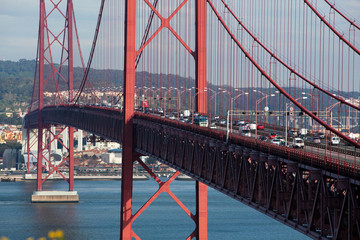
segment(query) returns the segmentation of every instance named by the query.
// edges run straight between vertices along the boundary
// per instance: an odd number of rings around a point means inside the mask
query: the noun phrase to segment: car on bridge
[[[279,139],[281,141],[285,141],[284,137],[282,136],[277,135],[275,138],[275,139]]]
[[[257,140],[266,141],[268,140],[266,136],[261,135],[257,138],[259,139]]]
[[[183,123],[187,122],[187,118],[186,120],[185,118],[181,116],[179,119],[180,122],[185,122]]]
[[[245,127],[240,130],[240,131],[242,135],[247,137],[251,137],[251,131],[249,127]]]
[[[256,130],[257,128],[257,126],[256,122],[252,122],[254,123],[249,124],[250,130]]]
[[[219,124],[222,125],[226,125],[227,123],[226,119],[219,119]]]
[[[321,132],[317,132],[315,136],[321,139],[325,139],[325,134]]]
[[[281,140],[280,141],[280,146],[282,146],[289,147],[289,143],[285,141]]]
[[[339,145],[340,143],[340,138],[336,136],[334,136],[330,138],[329,144],[332,145]]]
[[[289,130],[288,134],[290,138],[291,137],[297,137],[298,135],[297,131],[293,130]]]
[[[211,119],[210,122],[210,128],[216,129],[217,128],[216,124],[218,122],[214,119]]]
[[[240,122],[239,129],[241,129],[241,128],[249,126],[249,124],[245,122]]]
[[[277,138],[273,138],[273,140],[272,138],[270,142],[274,144],[279,145],[281,144],[281,140]]]
[[[198,125],[202,127],[207,127],[209,126],[208,117],[200,115],[198,115],[198,116],[194,118],[194,124]]]
[[[295,148],[304,148],[304,140],[301,138],[294,138],[292,143],[292,147]]]
[[[277,134],[275,133],[270,133],[270,139],[272,139],[276,138]]]
[[[235,127],[241,126],[240,125],[240,120],[237,120],[233,121],[233,122],[232,126]]]
[[[157,111],[158,114],[163,114],[164,112],[162,108],[158,108]]]
[[[260,124],[258,126],[257,124],[257,129],[260,130],[264,130],[265,129],[264,125]]]
[[[305,138],[308,133],[308,130],[305,128],[301,128],[298,133],[298,137],[300,137]]]
[[[316,137],[313,137],[311,141],[312,141],[312,143],[316,144],[320,144],[321,143],[321,139],[319,137],[315,136]]]

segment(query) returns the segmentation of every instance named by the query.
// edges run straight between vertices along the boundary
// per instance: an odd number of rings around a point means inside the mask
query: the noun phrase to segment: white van
[[[292,147],[295,148],[304,148],[304,140],[301,138],[294,138],[292,143]]]
[[[339,145],[340,141],[340,138],[336,136],[332,136],[334,137],[331,137],[330,142],[331,145]]]
[[[247,137],[251,137],[251,131],[249,127],[247,125],[246,127],[242,127],[240,131],[242,135]]]
[[[277,138],[273,138],[273,140],[272,138],[270,142],[274,144],[279,145],[281,144],[281,140]]]
[[[256,130],[257,126],[255,122],[251,123],[249,127],[250,127],[250,130]]]

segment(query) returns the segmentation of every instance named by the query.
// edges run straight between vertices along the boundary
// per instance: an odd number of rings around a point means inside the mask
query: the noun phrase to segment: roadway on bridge
[[[337,161],[348,162],[352,164],[356,163],[360,163],[360,157],[356,156],[356,154],[352,155],[341,153],[344,152],[355,152],[355,146],[348,146],[342,142],[338,146],[331,145],[325,146],[328,140],[322,139],[320,144],[312,145],[305,145],[304,149],[299,149],[300,151],[304,151],[309,152],[323,156],[327,156],[327,157]],[[279,136],[283,138],[284,132],[282,131],[272,129],[266,128],[262,130],[257,130],[257,136],[263,136],[267,137],[267,141],[270,141],[269,137],[271,133],[275,133]],[[229,131],[233,134],[243,135],[239,129],[239,127],[234,127]],[[226,126],[218,124],[216,128],[224,131],[228,131],[227,130]],[[293,138],[288,136],[288,140],[289,146],[287,147],[291,147],[291,142]],[[256,138],[254,129],[251,134],[251,138]],[[307,138],[313,138],[309,134]],[[305,141],[308,142],[310,141]]]

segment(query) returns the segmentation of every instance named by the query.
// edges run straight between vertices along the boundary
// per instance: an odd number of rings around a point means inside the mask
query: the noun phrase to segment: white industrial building
[[[112,164],[110,163],[117,164],[121,164],[122,162],[122,153],[121,149],[112,149],[114,150],[109,150],[109,152],[107,153],[101,154],[100,159],[101,157],[101,160],[107,163]]]

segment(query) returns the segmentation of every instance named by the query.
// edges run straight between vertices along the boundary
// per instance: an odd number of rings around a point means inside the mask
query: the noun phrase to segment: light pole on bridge
[[[268,102],[268,98],[276,96],[276,94],[274,93],[270,94],[266,94],[259,90],[255,89],[252,91],[257,92],[259,92],[264,96],[256,101],[255,112],[255,126],[256,124],[255,133],[255,139],[259,138],[258,137],[258,119],[258,106],[262,101],[266,100],[266,105],[264,109],[264,111],[269,110]]]

